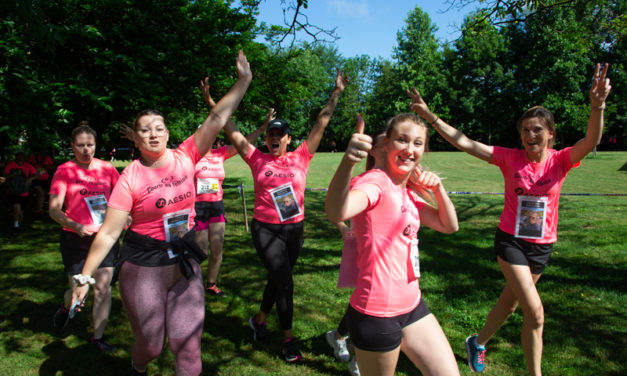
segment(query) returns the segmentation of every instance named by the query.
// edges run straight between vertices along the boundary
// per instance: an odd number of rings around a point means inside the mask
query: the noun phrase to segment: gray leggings
[[[121,268],[119,276],[121,298],[132,328],[135,340],[131,350],[131,357],[137,368],[142,369],[162,352],[167,332],[170,349],[174,355],[176,364],[175,369],[176,375],[199,375],[202,370],[200,351],[200,345],[205,313],[203,284],[201,271],[197,262],[189,260],[196,274],[188,280],[181,275],[178,264],[158,267],[144,267],[125,262]]]

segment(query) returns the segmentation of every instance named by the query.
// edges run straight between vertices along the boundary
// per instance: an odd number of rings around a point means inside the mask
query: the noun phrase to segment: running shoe
[[[113,352],[118,350],[118,347],[114,345],[107,342],[106,341],[104,335],[103,337],[99,339],[95,339],[94,336],[91,336],[90,341],[91,344],[99,350],[103,352]]]
[[[325,335],[327,343],[333,348],[334,354],[337,360],[344,362],[348,362],[350,360],[350,356],[349,352],[347,348],[346,339],[337,339],[336,334],[336,330],[332,330],[325,333],[327,334]]]
[[[62,304],[60,308],[56,311],[53,317],[53,324],[54,328],[61,329],[63,329],[68,325],[69,321],[69,311],[65,308],[63,304]]]
[[[354,356],[348,365],[349,374],[352,376],[360,376],[360,373],[357,361],[356,360],[356,356]]]
[[[135,376],[148,376],[147,369],[142,372],[139,371],[135,369],[134,363],[135,362],[131,361],[132,371],[132,375]]]
[[[223,292],[220,288],[218,288],[217,284],[214,283],[214,284],[207,283],[206,286],[206,291],[208,294],[224,298],[225,297],[227,297],[227,294]]]
[[[249,324],[250,326],[253,331],[253,339],[256,341],[261,341],[265,340],[267,336],[266,327],[266,322],[260,323],[262,324],[257,324],[255,320],[255,316],[254,315],[249,318]]]
[[[283,341],[282,346],[282,352],[284,356],[286,362],[293,363],[301,359],[302,359],[302,355],[299,350],[296,340],[292,337]]]
[[[486,350],[484,346],[477,345],[476,341],[477,337],[477,333],[473,335],[468,337],[465,342],[465,346],[467,351],[468,359],[468,364],[473,372],[483,372],[485,366],[484,361]]]

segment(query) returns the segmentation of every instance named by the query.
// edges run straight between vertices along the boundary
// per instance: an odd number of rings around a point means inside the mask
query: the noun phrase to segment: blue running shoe
[[[472,335],[467,338],[465,342],[465,346],[467,351],[468,359],[468,364],[473,372],[483,372],[484,368],[485,368],[484,361],[486,350],[484,346],[477,345],[476,340],[477,334]]]

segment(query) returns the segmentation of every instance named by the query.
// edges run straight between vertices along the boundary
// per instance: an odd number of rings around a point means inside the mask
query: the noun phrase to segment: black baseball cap
[[[278,129],[282,131],[284,133],[290,135],[290,128],[288,124],[285,120],[281,119],[273,119],[269,124],[267,130],[267,132],[271,130],[272,129]]]

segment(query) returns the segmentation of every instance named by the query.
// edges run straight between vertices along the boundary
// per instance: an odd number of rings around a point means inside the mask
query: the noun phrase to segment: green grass
[[[229,294],[229,299],[218,300],[208,297],[202,344],[203,374],[211,375],[346,375],[346,365],[335,361],[323,337],[324,331],[335,328],[344,311],[351,291],[335,288],[342,246],[339,234],[324,216],[324,192],[310,190],[306,195],[305,245],[295,270],[295,332],[300,339],[305,358],[299,365],[286,365],[279,356],[281,335],[275,314],[269,316],[269,340],[263,344],[252,344],[247,318],[258,309],[266,274],[258,259],[249,234],[245,230],[241,202],[236,189],[224,192],[228,219],[220,284]],[[627,197],[563,196],[560,203],[560,221],[554,254],[538,286],[545,308],[543,371],[548,375],[619,375],[627,373],[627,248],[625,244]],[[33,219],[29,212],[26,232],[16,237],[6,231],[10,224],[7,213],[0,222],[0,370],[9,375],[117,375],[130,373],[130,350],[133,337],[116,288],[107,335],[122,348],[115,354],[105,355],[93,351],[86,342],[90,324],[90,314],[80,313],[63,336],[52,330],[52,316],[60,303],[66,282],[58,248],[58,226],[48,219]],[[503,286],[503,278],[493,258],[492,239],[503,204],[501,195],[453,195],[460,221],[460,231],[452,235],[443,235],[426,228],[421,231],[421,286],[425,299],[442,326],[453,348],[462,374],[469,375],[463,341],[468,334],[478,331]],[[502,179],[498,169],[463,153],[430,153],[424,164],[444,176],[446,189],[454,191],[502,192]],[[564,193],[627,193],[627,152],[616,152],[585,159],[581,167],[570,172],[563,189]],[[513,315],[488,345],[487,375],[525,375],[526,369],[520,343],[521,313]],[[308,187],[327,187],[342,154],[319,153],[311,163]],[[252,185],[250,171],[238,156],[226,162],[228,185]],[[173,375],[173,357],[168,349],[148,367],[151,375]],[[397,369],[397,375],[416,375],[420,373],[402,356]],[[246,189],[247,213],[251,219],[254,200],[252,189]]]

